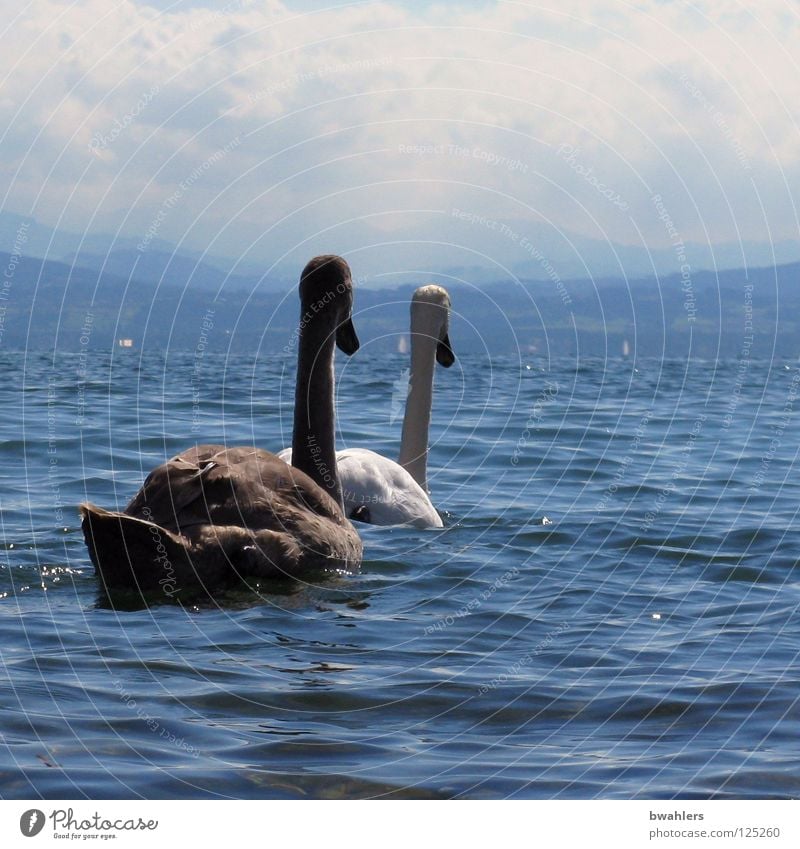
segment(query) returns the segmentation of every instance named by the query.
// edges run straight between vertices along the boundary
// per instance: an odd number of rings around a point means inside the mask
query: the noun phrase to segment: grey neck
[[[436,344],[435,338],[422,334],[412,334],[411,351],[410,383],[403,424],[399,462],[411,475],[424,491],[428,493],[427,478],[428,441],[431,412]]]
[[[292,446],[292,465],[305,473],[324,490],[343,508],[342,493],[337,474],[335,450],[334,373],[334,329],[323,312],[308,319],[309,313],[302,304]]]

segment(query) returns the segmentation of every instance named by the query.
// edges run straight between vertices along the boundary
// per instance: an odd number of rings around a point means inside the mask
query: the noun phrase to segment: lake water
[[[75,505],[87,498],[107,508],[123,507],[155,464],[196,441],[250,444],[276,450],[290,443],[293,364],[287,357],[238,357],[86,352],[79,354],[0,354],[2,419],[0,440],[0,795],[5,797],[110,798],[528,797],[535,798],[797,797],[800,793],[800,599],[797,363],[594,361],[461,357],[449,372],[438,368],[428,480],[447,527],[437,531],[360,527],[366,548],[361,572],[306,584],[263,584],[257,592],[237,591],[196,606],[118,604],[102,599],[80,532]],[[402,418],[404,357],[356,358],[339,364],[339,445],[364,445],[396,457]]]

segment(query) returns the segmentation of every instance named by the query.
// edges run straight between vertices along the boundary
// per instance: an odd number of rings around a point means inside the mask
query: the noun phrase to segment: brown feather
[[[110,512],[89,504],[81,505],[82,525],[92,560],[108,586],[129,586],[148,591],[161,588],[169,596],[187,587],[208,589],[242,576],[270,577],[281,576],[298,577],[316,570],[349,569],[359,565],[361,553],[361,540],[335,501],[304,473],[290,466],[271,453],[255,448],[201,445],[180,454],[153,470],[123,513]]]

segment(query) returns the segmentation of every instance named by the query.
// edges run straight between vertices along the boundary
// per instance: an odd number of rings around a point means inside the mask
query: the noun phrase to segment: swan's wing
[[[192,508],[193,503],[204,495],[201,479],[206,466],[195,461],[190,461],[178,455],[150,472],[141,488],[129,503],[124,512],[128,515],[151,522],[174,531],[179,531],[179,518]],[[209,448],[222,450],[222,446],[203,446]]]
[[[273,454],[256,448],[205,445],[195,447],[174,457],[151,472],[141,489],[125,510],[126,514],[150,521],[170,530],[181,532],[198,525],[227,525],[245,527],[253,530],[291,524],[296,511],[301,518],[310,511],[320,517],[344,524],[345,520],[336,502],[304,473],[289,466]]]
[[[371,524],[380,525],[410,524],[419,527],[442,527],[442,521],[427,495],[406,470],[397,463],[368,449],[352,448],[337,452],[337,471],[342,489],[346,512],[349,517],[357,507],[364,506],[369,510]]]

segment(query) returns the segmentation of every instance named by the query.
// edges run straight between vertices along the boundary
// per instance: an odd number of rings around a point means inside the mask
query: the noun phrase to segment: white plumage
[[[336,452],[337,473],[342,490],[346,516],[357,519],[367,511],[369,523],[377,525],[409,525],[420,528],[443,528],[442,520],[427,494],[406,470],[396,462],[369,449],[351,448]],[[277,455],[286,462],[291,464],[291,448],[286,448]]]

